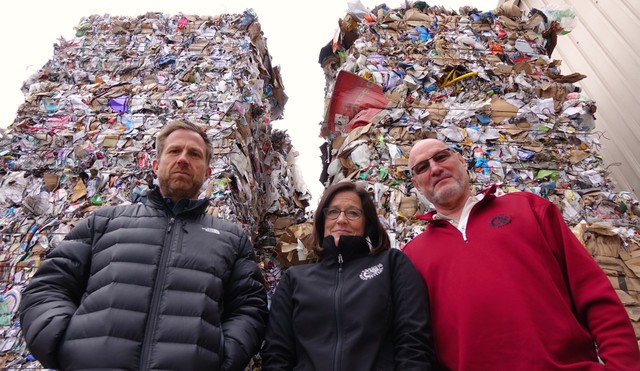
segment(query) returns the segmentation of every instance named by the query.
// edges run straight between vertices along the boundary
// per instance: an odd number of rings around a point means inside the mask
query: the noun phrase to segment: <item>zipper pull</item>
[[[342,270],[343,259],[342,254],[338,254],[339,271],[340,273]]]
[[[170,233],[172,229],[172,227],[175,221],[175,218],[172,217],[169,222],[167,233]]]

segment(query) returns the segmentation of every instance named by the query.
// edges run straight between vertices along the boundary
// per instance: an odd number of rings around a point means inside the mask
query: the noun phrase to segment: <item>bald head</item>
[[[410,151],[409,158],[409,165],[411,169],[417,163],[416,158],[425,156],[419,156],[422,154],[429,158],[434,154],[441,150],[449,147],[443,142],[439,140],[430,138],[428,139],[424,139],[416,142]]]
[[[465,159],[457,152],[449,148],[446,143],[436,139],[424,139],[415,143],[409,154],[409,165],[412,171],[412,181],[417,190],[425,196],[435,207],[438,212],[454,218],[458,216],[471,193],[469,186],[469,179]]]

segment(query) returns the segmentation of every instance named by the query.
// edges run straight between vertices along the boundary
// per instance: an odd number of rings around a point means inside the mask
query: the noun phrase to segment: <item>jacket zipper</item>
[[[334,312],[336,316],[336,336],[337,336],[335,349],[334,356],[334,370],[339,371],[341,362],[340,361],[340,350],[342,347],[343,338],[342,340],[342,312],[339,310],[341,306],[342,298],[341,292],[342,288],[342,281],[341,277],[342,273],[343,258],[341,254],[338,254],[338,262],[337,283],[335,292],[334,303]]]
[[[160,261],[157,272],[151,298],[151,302],[145,327],[145,332],[144,336],[140,361],[140,370],[149,370],[149,363],[151,348],[154,342],[153,339],[158,318],[159,304],[166,276],[165,272],[171,249],[171,244],[174,238],[175,231],[173,227],[175,223],[175,218],[171,217],[168,224],[165,241],[161,249]]]
[[[188,233],[186,226],[186,222],[183,218],[181,221],[181,228],[182,233],[179,233],[179,237],[177,245],[175,249],[177,253],[181,253],[182,252],[184,235]],[[177,229],[177,224],[176,227]]]

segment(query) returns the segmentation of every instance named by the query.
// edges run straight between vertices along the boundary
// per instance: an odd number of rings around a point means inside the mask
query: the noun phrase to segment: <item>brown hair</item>
[[[204,141],[206,149],[206,153],[205,153],[207,164],[210,163],[213,151],[212,143],[202,128],[186,120],[174,120],[165,125],[158,134],[156,138],[156,157],[159,159],[164,149],[165,141],[170,134],[178,130],[187,130],[192,131],[200,135],[200,136]]]
[[[361,184],[349,181],[343,181],[332,185],[325,190],[318,205],[314,215],[314,224],[313,249],[319,257],[322,255],[322,246],[324,238],[324,231],[326,218],[323,211],[331,202],[337,193],[344,192],[353,192],[357,194],[362,204],[365,228],[364,237],[369,237],[372,244],[372,249],[371,254],[375,254],[390,248],[390,241],[387,233],[384,227],[378,218],[376,207],[371,196]]]

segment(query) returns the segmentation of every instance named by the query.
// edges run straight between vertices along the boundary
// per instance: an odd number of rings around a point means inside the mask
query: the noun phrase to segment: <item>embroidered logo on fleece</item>
[[[383,270],[383,265],[381,264],[376,264],[378,265],[368,268],[364,269],[360,274],[359,277],[363,280],[368,280],[377,276],[381,274]]]
[[[203,227],[202,229],[207,232],[216,234],[220,234],[219,230],[215,229],[216,228]]]
[[[511,216],[505,215],[499,215],[494,217],[491,221],[491,226],[495,228],[499,228],[505,226],[511,222]]]

